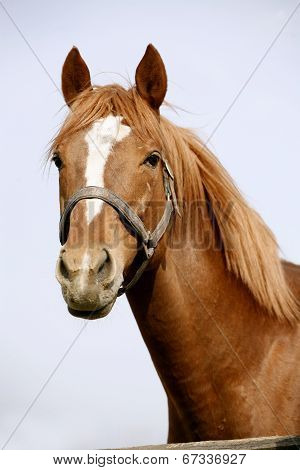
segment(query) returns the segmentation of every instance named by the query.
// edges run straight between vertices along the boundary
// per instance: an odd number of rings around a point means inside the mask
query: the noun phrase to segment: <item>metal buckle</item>
[[[147,244],[143,243],[143,247],[146,258],[149,259],[153,256],[155,248],[148,245],[152,245],[148,243],[151,242],[151,239],[149,239]]]

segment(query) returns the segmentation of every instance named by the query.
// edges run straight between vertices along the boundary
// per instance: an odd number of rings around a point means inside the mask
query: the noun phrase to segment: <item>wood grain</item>
[[[185,443],[158,445],[154,445],[138,447],[127,448],[127,450],[201,450],[216,450],[220,449],[237,450],[261,450],[266,449],[289,450],[296,449],[300,450],[300,436],[273,436],[271,437],[265,437],[245,439],[229,440],[209,441]]]

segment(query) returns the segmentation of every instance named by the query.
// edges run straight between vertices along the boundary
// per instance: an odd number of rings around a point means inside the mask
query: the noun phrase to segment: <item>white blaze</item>
[[[83,257],[82,264],[79,281],[80,288],[84,291],[85,287],[86,286],[88,282],[88,278],[90,263],[90,257],[88,253],[85,253]]]
[[[87,133],[85,137],[88,147],[88,154],[85,174],[86,182],[86,186],[95,186],[104,187],[104,172],[106,163],[112,149],[113,145],[128,136],[131,130],[130,127],[121,123],[123,117],[110,115],[105,118],[101,118],[95,122]],[[95,216],[100,212],[103,202],[99,200],[86,200],[86,214],[87,222],[90,223]]]

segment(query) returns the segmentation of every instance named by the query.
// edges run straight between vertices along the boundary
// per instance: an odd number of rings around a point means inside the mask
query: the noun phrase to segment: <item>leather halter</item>
[[[161,157],[163,168],[163,180],[166,202],[164,213],[158,224],[152,233],[148,231],[141,219],[127,203],[112,191],[106,188],[91,186],[83,187],[73,194],[66,204],[65,208],[61,216],[59,227],[59,233],[60,243],[64,246],[68,237],[70,222],[70,216],[72,211],[78,202],[85,199],[99,199],[110,205],[119,214],[121,222],[128,228],[141,243],[139,250],[143,249],[143,259],[132,278],[127,282],[123,283],[118,292],[118,296],[122,295],[136,283],[144,271],[154,253],[155,249],[168,227],[171,220],[172,215],[175,210],[179,213],[174,185],[174,176],[167,161]]]

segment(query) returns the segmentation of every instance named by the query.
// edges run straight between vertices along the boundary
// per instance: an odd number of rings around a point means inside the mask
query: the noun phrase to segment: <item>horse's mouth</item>
[[[95,320],[97,319],[106,317],[110,312],[114,303],[114,301],[112,301],[102,307],[98,309],[90,310],[79,310],[72,308],[68,305],[68,310],[73,316],[87,320]]]

